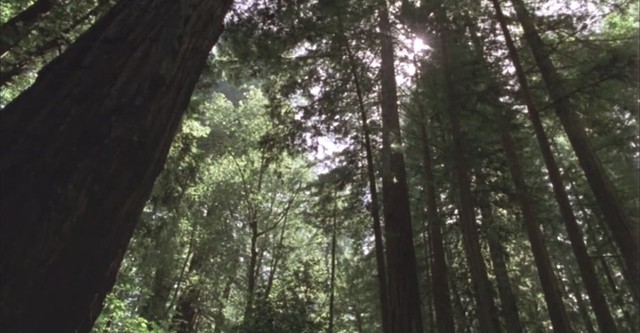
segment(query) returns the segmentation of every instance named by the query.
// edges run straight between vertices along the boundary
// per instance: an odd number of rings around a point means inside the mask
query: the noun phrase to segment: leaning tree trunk
[[[496,12],[496,16],[503,33],[511,61],[514,66],[521,91],[526,103],[529,117],[545,163],[552,186],[567,232],[575,256],[593,309],[597,319],[600,330],[604,332],[617,332],[616,326],[597,276],[594,266],[589,256],[581,230],[570,203],[569,197],[563,183],[558,165],[551,150],[548,138],[543,127],[538,110],[535,106],[532,94],[529,88],[528,81],[512,38],[508,28],[498,0],[491,0]]]
[[[379,0],[379,23],[381,47],[381,102],[383,133],[383,206],[386,236],[386,256],[387,260],[389,292],[390,333],[423,333],[423,327],[417,275],[417,271],[406,174],[399,121],[397,91],[395,77],[393,43],[391,37],[391,28],[386,1]]]
[[[630,282],[636,286],[640,284],[640,266],[638,258],[639,251],[637,227],[631,221],[617,196],[615,189],[602,164],[595,153],[590,143],[581,119],[573,109],[556,69],[549,56],[523,1],[519,0],[512,0],[513,5],[524,32],[524,36],[528,43],[547,89],[549,96],[553,102],[553,106],[572,146],[585,175],[615,240],[623,256],[631,278]],[[640,298],[636,292],[636,300]]]
[[[531,191],[524,179],[524,173],[517,148],[509,130],[510,126],[509,117],[505,117],[502,124],[501,133],[502,144],[507,162],[514,185],[515,189],[515,196],[520,206],[523,220],[530,243],[535,262],[547,307],[554,331],[560,333],[569,333],[574,332],[572,327],[563,302],[557,279],[554,273],[553,266],[538,222],[532,195]]]
[[[41,71],[35,84],[0,112],[0,146],[3,157],[0,163],[1,191],[0,216],[2,243],[1,329],[6,332],[49,331],[52,327],[61,332],[88,332],[100,312],[104,298],[112,286],[126,247],[155,179],[162,168],[171,142],[209,52],[222,31],[223,20],[232,0],[140,0],[135,2],[121,1],[62,54]]]

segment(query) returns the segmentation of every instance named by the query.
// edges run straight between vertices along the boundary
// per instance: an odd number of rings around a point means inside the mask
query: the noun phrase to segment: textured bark
[[[551,150],[548,137],[545,132],[537,109],[530,91],[527,79],[518,54],[499,4],[498,0],[492,0],[496,12],[496,16],[504,35],[511,61],[514,66],[520,87],[520,91],[524,97],[528,112],[548,173],[559,208],[580,270],[581,276],[586,288],[590,302],[598,320],[599,329],[603,332],[618,332],[615,323],[608,306],[602,289],[598,280],[594,266],[589,257],[583,236],[570,203],[568,195],[562,180],[559,168]]]
[[[631,279],[630,284],[640,285],[640,260],[638,260],[639,251],[637,226],[632,222],[620,201],[610,179],[590,143],[581,119],[573,109],[556,69],[549,56],[523,1],[519,0],[511,0],[524,32],[524,36],[532,52],[537,65],[539,69],[556,113],[567,135],[595,197],[605,217],[610,230],[624,258]],[[636,292],[636,301],[640,298]]]
[[[391,28],[386,1],[379,0],[379,22],[381,49],[381,102],[383,133],[383,199],[387,250],[386,254],[388,270],[390,325],[390,333],[422,333],[423,329],[414,245],[406,174],[400,129],[397,99],[397,89],[395,79],[393,44],[391,37]]]
[[[430,234],[430,240],[433,257],[431,268],[431,282],[433,293],[436,317],[436,321],[438,332],[444,333],[449,332],[455,332],[453,316],[453,312],[450,299],[448,280],[448,269],[445,258],[445,253],[442,232],[442,222],[438,215],[436,195],[428,136],[424,122],[421,126],[422,149],[425,184],[425,192]]]
[[[451,77],[449,58],[449,38],[442,17],[439,24],[440,33],[441,59],[445,82],[444,86],[447,103],[446,107],[450,118],[452,137],[454,141],[455,171],[460,200],[459,215],[462,231],[464,248],[470,270],[473,287],[475,295],[478,317],[480,324],[480,331],[484,333],[495,333],[501,331],[497,315],[497,311],[493,297],[494,292],[489,280],[485,263],[482,256],[475,216],[467,158],[467,145],[465,136],[462,132],[460,118],[458,113],[455,92]]]
[[[373,158],[367,112],[365,106],[363,94],[356,65],[356,60],[351,50],[348,42],[345,37],[344,43],[349,60],[349,66],[355,87],[362,127],[362,131],[364,138],[364,146],[367,165],[367,174],[371,204],[372,225],[373,227],[378,284],[379,298],[381,307],[382,329],[383,333],[390,333],[389,322],[389,310],[388,295],[387,272],[384,256],[384,246],[382,237],[382,233],[379,202]]]
[[[38,0],[30,6],[0,26],[0,57],[2,56],[26,37],[28,36],[40,19],[47,15],[55,5],[59,4],[61,0]]]
[[[134,2],[121,1],[62,54],[41,70],[36,83],[0,112],[0,146],[3,158],[0,163],[1,189],[0,217],[2,240],[2,303],[1,307],[2,331],[50,331],[52,326],[61,332],[88,332],[100,312],[105,295],[112,287],[125,250],[154,181],[163,166],[171,142],[209,52],[222,30],[222,22],[232,1],[181,0],[142,0]]]
[[[515,189],[515,195],[521,209],[522,216],[529,240],[543,291],[548,311],[554,331],[560,333],[565,332],[569,333],[574,331],[571,325],[562,300],[561,293],[545,243],[544,238],[540,229],[531,195],[530,189],[524,180],[524,175],[519,156],[517,154],[517,149],[509,130],[509,123],[505,121],[501,130],[501,135],[502,143]]]
[[[523,328],[520,318],[516,298],[513,291],[508,273],[505,251],[502,245],[502,241],[497,231],[491,206],[487,198],[490,193],[484,193],[478,192],[476,196],[481,215],[486,236],[489,247],[490,255],[493,265],[493,270],[496,280],[501,306],[501,311],[506,323],[507,332],[512,333],[523,332]],[[484,175],[476,171],[476,178],[481,186],[486,186],[486,181]]]

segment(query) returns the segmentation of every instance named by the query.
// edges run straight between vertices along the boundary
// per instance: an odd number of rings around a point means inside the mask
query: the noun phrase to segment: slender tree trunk
[[[345,37],[344,43],[350,63],[349,67],[352,75],[357,97],[362,126],[362,131],[364,138],[364,146],[367,166],[367,174],[371,204],[371,211],[374,235],[375,252],[376,258],[379,298],[381,307],[382,329],[383,333],[390,333],[389,319],[390,319],[388,296],[387,271],[384,256],[384,249],[380,216],[379,198],[376,183],[375,168],[373,160],[373,156],[367,112],[365,106],[363,94],[356,65],[356,60]]]
[[[270,270],[264,295],[265,300],[269,298],[272,289],[273,283],[278,266],[282,256],[283,256],[282,252],[284,241],[284,237],[288,218],[288,214],[283,217],[283,223],[281,231],[279,238],[278,244],[275,249],[271,266],[270,265]]]
[[[475,294],[481,333],[493,333],[500,332],[500,326],[498,321],[497,312],[493,297],[493,289],[489,281],[485,263],[482,256],[474,209],[469,176],[469,168],[467,158],[467,143],[461,129],[461,124],[457,108],[456,98],[452,81],[449,59],[449,37],[445,27],[444,20],[440,17],[439,22],[441,53],[441,59],[445,82],[444,86],[451,126],[452,136],[454,141],[455,165],[456,178],[460,197],[459,217],[462,230],[464,248],[471,274],[471,278]]]
[[[421,233],[422,234],[425,259],[425,266],[426,278],[425,289],[422,296],[426,301],[426,314],[427,332],[432,332],[436,330],[436,320],[434,316],[434,312],[433,295],[431,283],[432,257],[432,251],[430,243],[431,241],[431,237],[428,229],[429,227],[428,223],[426,220],[423,224],[423,229]]]
[[[631,330],[637,330],[639,323],[631,319],[631,315],[629,313],[626,308],[626,303],[623,298],[622,294],[615,281],[612,275],[608,264],[606,261],[605,257],[601,257],[600,260],[602,266],[605,273],[605,276],[612,292],[614,296],[615,301],[619,309],[622,313],[626,323]]]
[[[34,84],[0,112],[0,147],[3,157],[0,163],[1,193],[0,207],[2,276],[0,315],[2,331],[49,331],[52,327],[61,332],[88,332],[101,310],[104,297],[113,285],[125,250],[155,179],[162,168],[171,142],[209,52],[222,30],[223,20],[232,0],[211,1],[199,0],[139,0],[134,3],[122,1],[96,23],[60,56],[43,68]]]
[[[335,292],[336,263],[337,224],[337,195],[334,195],[334,203],[332,221],[331,249],[331,261],[330,284],[329,311],[329,322],[328,333],[333,333],[334,331]]]
[[[253,217],[250,223],[251,232],[250,247],[250,255],[248,264],[247,269],[247,292],[246,297],[245,320],[246,323],[249,320],[253,312],[253,303],[255,296],[256,278],[257,264],[258,254],[257,243],[259,235],[258,230],[257,222]]]
[[[632,284],[640,285],[640,266],[638,258],[639,253],[637,226],[634,225],[617,196],[615,189],[601,162],[595,153],[590,143],[581,119],[573,109],[556,69],[549,56],[523,1],[519,0],[511,0],[524,32],[524,36],[528,43],[554,106],[557,115],[568,137],[595,197],[605,217],[614,239],[619,247],[630,275]],[[636,300],[640,299],[640,295],[635,294]]]
[[[515,188],[515,194],[520,206],[524,222],[538,272],[548,311],[555,332],[574,332],[564,306],[556,277],[553,271],[553,267],[541,232],[537,220],[535,209],[532,201],[531,192],[524,180],[524,176],[519,156],[517,154],[517,149],[508,129],[510,127],[508,121],[504,121],[501,131],[502,144]]]
[[[425,126],[427,125],[423,122],[420,126],[422,142],[423,162],[425,185],[425,193],[430,233],[431,248],[433,255],[433,261],[431,267],[431,281],[435,306],[436,320],[438,331],[442,333],[455,332],[452,308],[450,298],[448,280],[448,270],[445,255],[441,225],[442,223],[437,210],[437,203],[435,186],[428,135]],[[423,119],[427,119],[423,112]]]
[[[593,264],[590,260],[583,236],[571,206],[570,201],[562,180],[559,168],[556,162],[550,147],[549,140],[545,132],[538,112],[535,106],[525,73],[523,69],[514,43],[512,39],[498,1],[492,0],[496,12],[496,16],[503,32],[511,60],[516,70],[516,74],[520,85],[520,90],[524,97],[528,112],[549,176],[571,244],[575,256],[593,309],[597,317],[600,330],[604,332],[618,332],[596,274]]]
[[[493,265],[493,269],[497,284],[501,307],[502,314],[505,319],[506,327],[509,333],[514,333],[523,332],[523,327],[521,322],[516,298],[513,292],[508,272],[504,249],[495,222],[493,213],[488,199],[489,193],[488,192],[478,192],[476,196],[481,215],[486,236],[489,247],[490,255]],[[476,171],[476,178],[481,187],[486,187],[486,180],[482,172]]]
[[[383,132],[383,196],[387,252],[389,295],[390,333],[423,333],[423,328],[414,245],[405,165],[401,138],[395,75],[393,46],[389,18],[386,1],[379,0],[379,23],[381,47],[381,101]]]
[[[569,186],[575,198],[577,207],[584,216],[594,215],[596,218],[597,224],[602,233],[597,238],[592,232],[592,240],[597,241],[599,240],[601,244],[613,244],[612,237],[610,231],[605,224],[605,219],[601,214],[601,212],[592,200],[588,200],[588,202],[584,202],[580,197],[580,193],[574,180],[569,180]],[[623,255],[614,249],[610,249],[612,254],[616,260],[617,267],[619,267],[623,277],[627,284],[631,293],[632,297],[634,297],[640,293],[640,286],[632,283],[629,271],[624,263]],[[587,225],[588,229],[593,231],[593,226]],[[587,213],[587,209],[592,214]],[[556,149],[558,147],[552,147]]]
[[[59,4],[61,0],[38,0],[30,6],[0,26],[0,58],[5,55],[8,51],[29,35],[29,34],[37,24],[39,20],[48,14],[54,6]]]

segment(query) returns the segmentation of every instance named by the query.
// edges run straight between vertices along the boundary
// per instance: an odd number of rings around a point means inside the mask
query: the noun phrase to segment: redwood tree
[[[636,223],[632,222],[628,214],[623,207],[607,172],[595,152],[588,137],[582,120],[574,109],[568,96],[564,84],[549,55],[547,48],[540,37],[533,19],[522,0],[512,0],[517,17],[524,31],[524,36],[542,76],[548,95],[552,101],[556,113],[564,129],[586,177],[588,183],[601,210],[624,259],[630,278],[630,285],[636,299],[640,299],[639,291],[640,277],[640,267],[638,259],[639,247],[639,241]]]
[[[379,21],[381,49],[381,97],[383,153],[383,207],[386,237],[386,253],[389,290],[390,332],[395,333],[423,333],[417,275],[416,261],[413,238],[407,180],[401,137],[395,74],[393,45],[391,37],[391,26],[386,1],[379,0]]]
[[[141,0],[135,2],[121,1],[62,54],[41,71],[35,84],[0,112],[0,146],[3,158],[0,163],[1,191],[0,218],[2,237],[2,273],[1,302],[2,332],[47,331],[54,327],[61,332],[87,332],[100,312],[105,295],[113,285],[123,254],[154,181],[162,167],[171,142],[209,52],[222,31],[223,20],[232,0]]]

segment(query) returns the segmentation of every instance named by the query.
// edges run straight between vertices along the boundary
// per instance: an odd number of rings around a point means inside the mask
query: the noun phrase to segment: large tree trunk
[[[513,5],[524,32],[524,36],[528,43],[546,86],[549,96],[553,102],[553,106],[574,150],[596,199],[605,217],[614,239],[619,247],[631,276],[631,283],[636,285],[640,284],[640,267],[638,257],[639,252],[637,227],[633,224],[618,198],[612,183],[590,143],[581,119],[573,109],[556,69],[549,56],[523,1],[519,0],[512,0]],[[640,298],[636,293],[636,300]]]
[[[495,333],[501,331],[497,315],[497,311],[493,297],[493,289],[488,277],[486,266],[483,259],[480,244],[478,231],[475,219],[475,215],[469,175],[470,170],[467,159],[467,145],[465,136],[462,132],[460,118],[458,113],[455,92],[451,77],[451,70],[449,60],[449,38],[443,18],[439,18],[440,41],[441,51],[440,59],[444,75],[444,86],[448,113],[450,118],[452,137],[454,142],[455,170],[460,199],[459,216],[462,233],[465,254],[469,265],[476,301],[476,305],[481,333]]]
[[[222,30],[223,20],[232,0],[141,0],[135,2],[121,1],[61,55],[42,70],[35,84],[0,112],[0,146],[3,158],[0,163],[1,189],[0,218],[2,238],[2,289],[1,313],[3,331],[49,331],[52,327],[61,332],[88,332],[100,312],[105,295],[111,289],[126,247],[155,179],[162,168],[171,142],[209,52]]]
[[[496,16],[503,32],[511,61],[515,68],[521,91],[526,103],[530,120],[532,124],[548,173],[553,189],[572,247],[575,256],[593,309],[597,317],[600,330],[604,332],[618,332],[596,274],[594,266],[589,257],[582,233],[576,219],[566,190],[563,183],[559,169],[550,147],[549,140],[544,130],[538,111],[535,106],[525,73],[522,67],[517,50],[513,41],[498,1],[492,0],[496,12]]]
[[[515,195],[521,209],[523,219],[531,247],[546,303],[548,312],[555,332],[561,333],[565,332],[569,333],[574,331],[570,324],[561,295],[560,289],[553,268],[536,215],[535,208],[532,201],[531,192],[524,180],[523,170],[521,165],[520,158],[517,154],[517,149],[509,130],[510,126],[509,122],[505,120],[501,130],[501,135],[502,143],[515,189]]]
[[[383,133],[383,199],[386,237],[389,292],[390,332],[395,333],[423,333],[423,328],[412,227],[404,157],[402,147],[395,75],[393,46],[388,12],[385,0],[379,0],[379,23],[381,47],[381,102]]]

